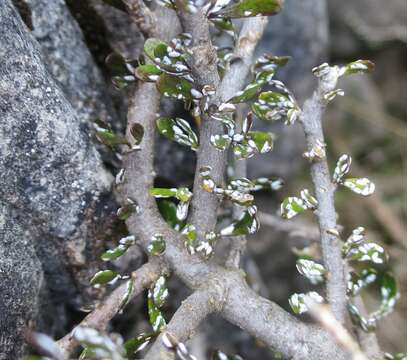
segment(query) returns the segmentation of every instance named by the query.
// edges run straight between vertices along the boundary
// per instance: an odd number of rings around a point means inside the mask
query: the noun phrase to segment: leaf
[[[363,196],[368,196],[374,193],[375,187],[374,183],[372,182],[367,178],[346,178],[341,184],[348,188],[354,192]]]
[[[212,232],[205,232],[204,239],[199,241],[196,246],[195,248],[196,252],[201,253],[205,258],[209,258],[212,254],[214,249],[213,250],[213,246],[218,237],[216,233]]]
[[[145,41],[144,46],[144,51],[147,56],[153,61],[158,57],[163,55],[163,54],[162,50],[160,53],[160,49],[165,49],[167,48],[167,44],[164,42],[156,38],[149,38]],[[164,55],[166,51],[164,50]]]
[[[357,227],[359,228],[354,229],[351,234],[343,245],[342,248],[342,253],[345,258],[349,253],[352,248],[356,247],[361,243],[364,241],[365,231],[366,230],[362,227]]]
[[[119,276],[117,272],[110,270],[101,270],[103,271],[99,271],[91,278],[90,283],[92,285],[101,285],[106,284],[114,280]]]
[[[248,206],[253,204],[254,198],[251,194],[248,194],[237,190],[229,189],[225,189],[223,192],[231,201],[239,205],[244,206]]]
[[[177,219],[181,222],[187,219],[190,201],[185,201],[187,202],[180,201],[177,206],[176,211],[176,215]]]
[[[326,144],[317,139],[315,143],[309,151],[305,152],[304,152],[303,156],[310,161],[318,160],[326,158],[326,152],[325,147],[326,149]]]
[[[160,213],[166,222],[173,228],[177,230],[180,228],[180,224],[178,219],[177,216],[177,207],[173,202],[166,200],[162,200],[157,203]]]
[[[196,244],[197,236],[196,227],[190,224],[188,224],[182,229],[181,234],[185,236],[186,240],[185,241],[185,246],[190,254],[194,254],[196,252],[197,242]]]
[[[339,159],[336,165],[333,176],[333,179],[335,183],[339,183],[343,180],[342,179],[350,170],[352,159],[349,155],[343,154]]]
[[[116,134],[111,130],[107,124],[102,121],[98,119],[94,122],[94,126],[96,131],[96,136],[99,141],[113,149],[118,145],[122,145],[123,144],[128,145],[128,143],[126,139],[122,136]]]
[[[242,213],[238,220],[233,222],[225,228],[221,230],[220,234],[223,236],[235,236],[253,234],[257,232],[259,228],[259,223],[257,219],[257,208],[255,205],[251,205]]]
[[[134,354],[144,349],[150,342],[153,338],[155,334],[153,333],[141,333],[141,334],[134,338],[132,338],[128,340],[124,343],[124,347],[126,351],[126,354],[129,359],[133,358]]]
[[[202,182],[201,186],[203,190],[204,190],[211,193],[215,191],[216,187],[216,185],[211,176],[211,170],[212,170],[210,166],[204,166],[199,169],[200,175],[202,178]]]
[[[127,251],[129,247],[135,244],[135,236],[131,235],[120,239],[119,244],[116,248],[108,250],[100,256],[103,261],[110,261],[115,260],[121,256]]]
[[[165,250],[166,246],[166,244],[162,235],[160,234],[154,234],[151,239],[151,241],[147,248],[149,254],[153,256],[157,256],[163,254]]]
[[[162,71],[156,66],[152,64],[146,64],[138,66],[135,70],[135,73],[136,77],[142,81],[147,82],[155,82],[160,79],[159,78],[162,73]]]
[[[246,178],[238,178],[231,181],[230,182],[228,187],[230,187],[231,189],[240,190],[238,191],[248,192],[254,188],[255,186],[254,182]]]
[[[349,302],[349,310],[353,321],[366,331],[371,331],[375,329],[378,321],[388,314],[393,310],[400,295],[398,291],[396,282],[392,274],[388,272],[386,272],[381,275],[373,268],[363,269],[361,277],[354,273],[352,281],[353,281],[351,296],[355,296],[359,294],[361,289],[365,288],[368,285],[377,282],[380,288],[380,294],[381,300],[379,308],[375,311],[371,312],[367,317],[362,316],[358,308],[353,303]]]
[[[189,190],[189,189],[185,187],[180,187],[182,188],[178,188],[176,194],[176,198],[182,202],[187,202],[192,198],[192,194]]]
[[[93,359],[111,359],[120,360],[124,359],[125,350],[122,346],[122,338],[117,335],[114,339],[94,329],[78,326],[73,331],[73,337],[86,349],[86,353],[80,357],[89,356]]]
[[[179,144],[191,147],[192,150],[196,151],[199,145],[197,136],[190,126],[188,122],[180,118],[176,118],[175,120],[170,118],[161,117],[156,120],[157,127],[159,132],[170,140],[178,142]]]
[[[329,102],[333,100],[336,96],[344,96],[345,94],[344,90],[340,89],[336,89],[331,91],[330,91],[324,94],[323,93],[323,98],[327,101]]]
[[[120,308],[119,312],[121,312],[127,304],[131,301],[134,291],[135,280],[132,276],[127,282],[126,285],[126,289],[123,297],[120,304]]]
[[[235,96],[228,100],[227,103],[231,103],[235,104],[245,102],[253,98],[260,92],[262,88],[262,84],[260,83],[255,82],[248,85],[243,90],[238,92]]]
[[[156,198],[163,198],[176,197],[177,191],[177,189],[175,188],[150,188],[149,191],[150,195],[154,196]]]
[[[271,16],[276,14],[281,11],[282,7],[282,0],[241,0],[225,7],[216,12],[210,14],[209,17],[216,17],[239,18],[245,17],[264,16]]]
[[[305,189],[300,192],[301,198],[303,201],[307,209],[311,209],[312,210],[316,209],[318,205],[318,202],[315,197],[314,197],[310,194],[308,189]]]
[[[384,359],[387,360],[407,360],[407,353],[398,353],[394,354],[386,353],[384,355]]]
[[[147,301],[150,324],[152,325],[154,332],[159,332],[166,326],[166,322],[160,310],[160,308],[164,305],[165,301],[168,296],[168,290],[166,284],[165,277],[161,276],[155,283],[152,288],[149,289],[148,294],[148,301]]]
[[[312,291],[305,294],[301,293],[294,293],[289,299],[289,304],[291,308],[295,314],[302,314],[308,311],[309,310],[305,302],[305,297],[309,297],[313,300],[318,303],[324,303],[324,299],[316,292]]]
[[[311,260],[303,259],[298,259],[296,265],[297,269],[300,274],[308,278],[312,284],[316,284],[321,283],[324,281],[325,272],[325,268],[322,265],[315,262]]]
[[[268,132],[256,131],[250,131],[247,135],[248,140],[248,144],[253,148],[259,153],[263,154],[264,153],[270,152],[273,148],[273,134]]]
[[[292,57],[286,56],[276,56],[269,54],[265,54],[258,58],[254,66],[254,69],[257,74],[257,78],[266,76],[267,77],[272,77],[277,69],[286,65],[291,58]],[[269,72],[264,74],[260,75],[263,72]]]
[[[291,124],[295,121],[298,116],[300,111],[294,100],[290,95],[272,91],[267,91],[260,94],[257,101],[252,104],[251,108],[255,115],[259,118],[266,121],[275,121],[285,119],[285,124]]]
[[[160,77],[156,84],[158,89],[160,93],[167,97],[170,97],[188,102],[192,101],[192,96],[191,92],[192,88],[192,84],[186,80],[179,77],[163,73]]]
[[[290,219],[299,214],[307,210],[307,206],[304,204],[303,200],[297,197],[288,197],[282,202],[280,208],[281,216],[286,219]]]
[[[142,125],[138,123],[135,123],[131,126],[130,131],[130,132],[135,141],[136,145],[140,144],[144,135],[144,129]]]
[[[232,141],[231,137],[228,135],[222,135],[216,134],[218,135],[211,135],[210,139],[210,143],[217,149],[221,151],[228,149]]]
[[[231,20],[227,18],[213,18],[209,20],[211,21],[211,22],[219,31],[224,32],[234,38],[236,34],[235,33],[235,28]]]
[[[125,203],[122,207],[117,210],[117,216],[119,219],[124,221],[128,219],[131,215],[136,213],[136,214],[140,212],[140,207],[137,202],[129,198],[127,198]]]
[[[238,144],[234,144],[233,148],[234,156],[235,156],[237,160],[246,159],[250,158],[256,154],[256,150],[251,146],[247,143],[244,144],[240,143],[236,143]]]
[[[122,90],[128,87],[131,83],[135,82],[136,79],[135,76],[131,75],[127,75],[125,76],[116,76],[112,77],[111,81],[114,86],[117,90]]]
[[[344,75],[348,75],[362,73],[369,73],[373,71],[375,67],[374,63],[368,60],[358,60],[347,64],[341,68],[339,74],[340,76]]]
[[[358,262],[369,261],[378,264],[382,264],[387,261],[387,257],[385,252],[383,248],[379,245],[375,243],[366,243],[350,249],[347,255],[351,260],[360,261]]]

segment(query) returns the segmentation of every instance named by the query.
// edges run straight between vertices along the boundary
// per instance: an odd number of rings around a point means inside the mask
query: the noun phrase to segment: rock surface
[[[102,244],[105,230],[102,226],[111,210],[109,196],[111,177],[104,169],[100,158],[90,138],[89,132],[80,115],[70,103],[62,88],[44,64],[47,60],[10,1],[5,0],[0,7],[0,117],[1,121],[0,134],[0,242],[0,311],[2,318],[0,325],[0,359],[18,359],[22,356],[24,331],[34,323],[40,305],[45,304],[49,317],[53,307],[63,307],[66,303],[79,304],[78,291],[94,266],[94,255]],[[39,326],[46,326],[44,318],[39,317]],[[64,322],[63,314],[58,325],[60,332]]]

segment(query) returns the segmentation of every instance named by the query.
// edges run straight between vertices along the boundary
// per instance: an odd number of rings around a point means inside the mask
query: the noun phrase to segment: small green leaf
[[[157,256],[163,254],[165,250],[166,246],[166,244],[162,235],[160,234],[154,234],[149,245],[148,245],[147,249],[150,255],[155,256]]]
[[[147,56],[153,61],[154,61],[156,57],[157,57],[163,54],[159,51],[163,48],[166,49],[168,45],[164,42],[156,38],[149,38],[145,41],[144,46],[144,51]]]
[[[282,8],[282,0],[241,0],[237,2],[230,4],[216,12],[210,13],[209,17],[216,17],[239,18],[245,17],[264,16],[271,16],[276,14],[280,12]]]
[[[343,180],[342,179],[350,170],[352,159],[349,155],[343,154],[339,159],[336,165],[334,172],[333,179],[335,183],[339,183]]]
[[[129,247],[135,244],[135,237],[132,235],[123,238],[119,241],[119,245],[116,248],[109,250],[102,254],[101,259],[104,261],[110,261],[115,260],[121,256],[127,251]]]
[[[358,60],[347,64],[340,69],[339,76],[346,75],[356,74],[361,73],[368,73],[373,71],[375,67],[374,63],[368,60]]]
[[[123,297],[120,304],[120,308],[119,312],[121,312],[124,308],[131,300],[133,296],[134,290],[135,280],[132,276],[127,282],[126,285],[126,289]]]
[[[227,18],[214,18],[210,19],[211,23],[220,31],[225,33],[233,37],[234,38],[236,34],[235,33],[235,28],[231,20]]]
[[[293,124],[299,115],[300,111],[296,104],[295,99],[289,94],[270,91],[260,93],[258,100],[252,104],[251,108],[255,115],[259,118],[266,121],[275,121],[285,119],[286,124]]]
[[[256,131],[249,131],[247,135],[248,143],[252,148],[256,149],[257,152],[262,154],[265,153],[270,152],[273,148],[273,134],[268,132]]]
[[[398,353],[394,354],[386,353],[384,355],[384,359],[387,360],[407,360],[407,353]]]
[[[305,302],[305,297],[309,297],[313,300],[318,303],[323,303],[323,298],[316,292],[312,291],[305,294],[301,293],[294,293],[289,299],[289,304],[291,308],[295,314],[302,314],[308,311],[308,308]]]
[[[106,123],[102,122],[101,120],[97,119],[94,124],[97,139],[102,143],[114,149],[117,145],[124,145],[122,144],[128,145],[128,143],[126,139],[122,136],[113,133],[113,132]]]
[[[348,256],[349,253],[352,248],[356,247],[364,241],[365,231],[366,230],[362,227],[358,227],[352,231],[352,233],[348,238],[344,244],[342,248],[342,253],[344,257]]]
[[[388,271],[380,275],[374,268],[363,269],[361,277],[354,273],[352,274],[351,283],[348,287],[348,291],[354,296],[358,295],[362,289],[371,284],[378,282],[380,289],[381,302],[379,307],[376,311],[372,312],[366,317],[363,317],[356,305],[349,303],[349,310],[353,321],[361,327],[365,331],[371,331],[375,329],[378,321],[384,317],[392,311],[400,295],[398,291],[396,282],[393,276]]]
[[[134,338],[132,338],[128,340],[124,343],[124,349],[125,347],[127,357],[130,359],[138,352],[142,350],[148,345],[155,335],[154,333],[141,333],[141,334]]]
[[[162,71],[156,66],[152,64],[146,64],[138,66],[135,70],[135,74],[137,78],[145,82],[154,82],[159,80],[159,77],[162,73]]]
[[[192,150],[196,151],[199,145],[197,136],[190,126],[188,122],[182,119],[178,118],[174,119],[161,117],[156,120],[156,124],[159,132],[164,136],[173,141],[175,141],[182,145],[189,146]]]
[[[81,355],[82,359],[86,357],[91,356],[91,358],[108,359],[115,359],[119,360],[123,359],[125,355],[125,351],[122,346],[123,340],[117,333],[115,337],[110,337],[94,329],[79,326],[74,329],[73,333],[73,337],[86,349],[86,353]]]
[[[323,98],[327,101],[329,102],[333,100],[337,96],[344,96],[345,94],[344,90],[340,89],[336,89],[331,91],[330,91],[324,94],[323,93]]]
[[[192,194],[189,190],[189,189],[185,187],[180,187],[182,188],[178,188],[176,193],[175,197],[182,202],[187,202],[192,198]]]
[[[312,284],[316,284],[321,283],[324,281],[325,273],[325,269],[322,265],[315,262],[311,260],[305,259],[298,259],[296,265],[297,269],[299,273],[309,279]]]
[[[166,222],[173,228],[177,230],[179,230],[180,226],[179,219],[178,221],[177,214],[177,206],[172,202],[167,200],[163,200],[158,202],[158,207],[161,214]]]
[[[155,283],[152,288],[149,289],[148,294],[148,299],[147,303],[150,323],[152,325],[154,332],[159,332],[166,326],[166,322],[160,309],[164,305],[165,301],[168,296],[168,290],[166,284],[165,277],[161,276]]]
[[[150,194],[156,198],[163,198],[176,197],[177,191],[179,191],[175,188],[150,188],[149,191]]]
[[[223,194],[227,196],[231,201],[239,205],[244,206],[248,206],[253,204],[254,198],[251,194],[247,194],[247,193],[232,189],[224,189]]]
[[[265,54],[259,58],[258,58],[254,66],[254,69],[257,74],[257,77],[265,77],[271,80],[274,74],[277,69],[286,65],[291,58],[288,56],[276,56],[269,54]],[[268,72],[261,75],[259,75],[263,72]]]
[[[231,181],[230,180],[229,186],[231,189],[238,190],[244,192],[248,192],[252,190],[255,186],[254,182],[246,178],[238,178]]]
[[[167,97],[170,97],[188,102],[192,101],[192,96],[191,92],[192,88],[192,84],[186,80],[179,77],[163,73],[160,77],[156,85],[160,93]]]
[[[218,135],[211,135],[210,139],[210,143],[217,149],[221,151],[223,151],[227,149],[230,145],[232,140],[230,136],[225,134],[226,135],[222,135],[216,134]]]
[[[118,273],[114,271],[110,270],[104,270],[97,272],[92,278],[89,283],[92,285],[101,285],[106,284],[110,282],[118,277]]]
[[[136,214],[140,212],[140,207],[137,202],[129,198],[127,198],[125,203],[122,207],[117,210],[117,217],[121,220],[126,221],[131,215],[136,213]]]
[[[252,99],[253,98],[260,92],[262,88],[262,84],[260,83],[255,82],[250,84],[246,86],[246,88],[241,91],[240,91],[233,97],[226,102],[235,104],[245,102]]]
[[[363,196],[368,196],[374,193],[375,187],[374,183],[372,182],[367,178],[347,178],[343,180],[342,185],[343,185],[348,188],[354,192]]]
[[[197,242],[196,244],[197,236],[196,227],[190,224],[186,224],[184,228],[182,229],[181,234],[183,234],[186,238],[185,242],[185,246],[190,254],[194,254],[196,252]]]
[[[288,197],[282,202],[280,211],[283,218],[290,219],[295,216],[301,213],[307,209],[305,205],[301,199],[296,197]]]
[[[379,245],[375,243],[367,243],[354,247],[352,247],[349,251],[347,255],[351,260],[359,261],[360,262],[367,261],[378,264],[382,264],[387,261],[387,256],[383,248]]]
[[[257,208],[255,205],[251,205],[242,213],[238,220],[233,222],[228,226],[220,231],[221,236],[235,236],[253,234],[257,232],[259,228],[259,223],[257,219]]]

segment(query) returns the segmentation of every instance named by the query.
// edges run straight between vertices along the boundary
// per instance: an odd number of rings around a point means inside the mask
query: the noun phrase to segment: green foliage
[[[90,283],[92,285],[103,285],[112,282],[118,278],[119,276],[117,272],[110,270],[101,270],[103,271],[99,271],[91,278]]]
[[[101,259],[104,261],[110,261],[115,260],[121,256],[127,251],[129,247],[135,244],[135,237],[132,235],[121,239],[119,242],[119,244],[116,248],[109,250],[102,254]]]
[[[161,310],[168,296],[168,290],[166,284],[165,276],[161,276],[148,291],[148,296],[147,300],[149,319],[154,332],[161,332],[164,327],[166,326],[166,322],[162,313]]]
[[[209,13],[209,17],[241,18],[247,17],[262,16],[271,16],[276,14],[280,12],[282,7],[282,0],[241,0],[231,4],[229,4],[222,8]]]

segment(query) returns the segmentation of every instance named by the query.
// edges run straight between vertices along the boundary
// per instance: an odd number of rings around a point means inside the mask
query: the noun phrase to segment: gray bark
[[[94,147],[82,118],[83,113],[77,113],[68,100],[83,108],[86,104],[81,104],[82,94],[65,95],[64,90],[68,92],[69,84],[80,80],[59,78],[60,82],[66,82],[63,90],[44,64],[45,60],[37,44],[10,1],[4,0],[0,7],[0,117],[1,121],[0,134],[0,242],[0,311],[2,318],[0,325],[0,358],[10,359],[21,358],[24,347],[23,332],[39,320],[39,326],[46,326],[46,316],[37,317],[40,304],[44,306],[43,313],[52,318],[53,306],[62,310],[65,303],[79,305],[78,291],[94,269],[94,254],[105,235],[101,220],[106,221],[111,205],[108,194],[111,180],[109,175],[103,168],[101,160]],[[56,326],[60,329],[64,322],[63,316],[59,316]]]

